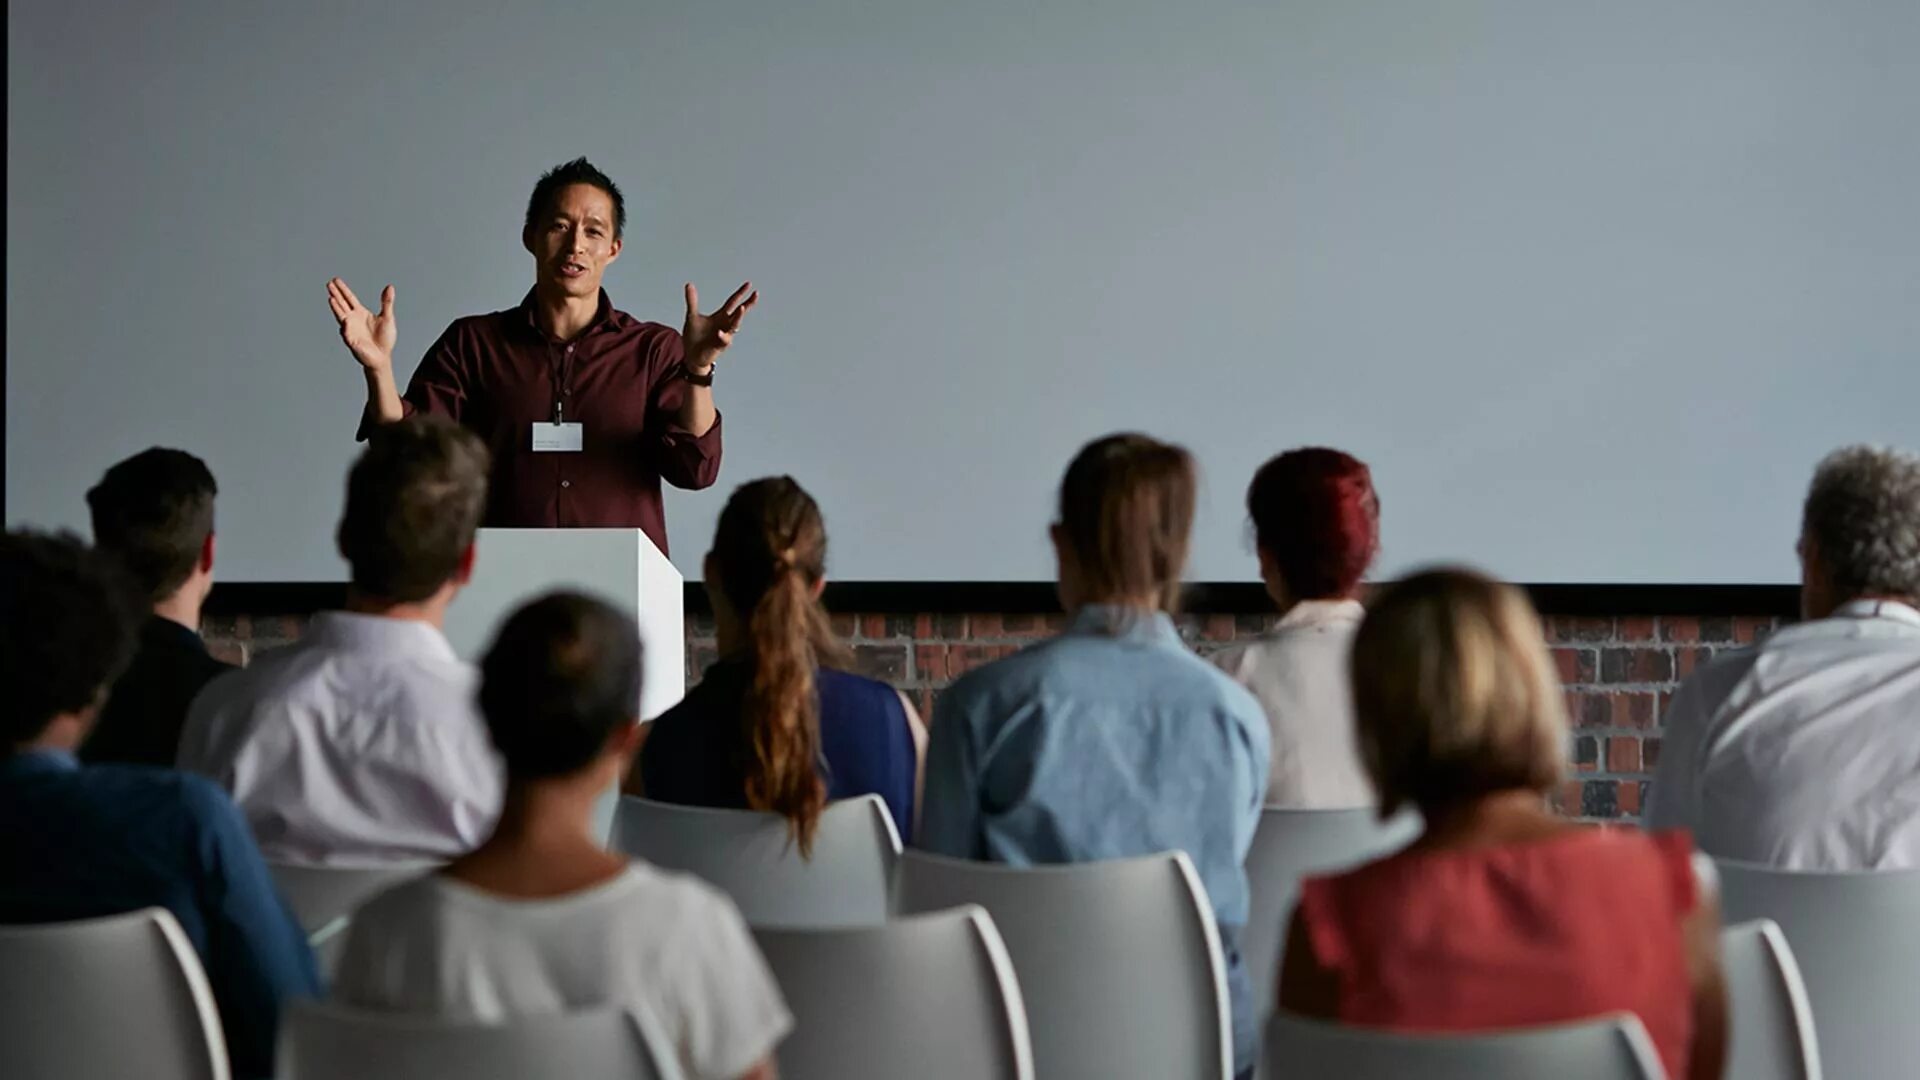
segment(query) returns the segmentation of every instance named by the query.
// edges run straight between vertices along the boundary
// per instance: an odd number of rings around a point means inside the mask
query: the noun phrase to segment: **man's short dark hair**
[[[90,549],[72,535],[14,531],[0,536],[0,687],[4,688],[5,708],[0,710],[0,754],[39,737],[56,715],[80,711],[93,703],[121,675],[133,654],[137,628],[143,615],[137,589],[117,560]]]
[[[491,455],[478,437],[444,416],[421,414],[376,429],[349,474],[345,510],[337,531],[338,549],[350,564],[352,584],[364,594],[393,602],[417,602],[430,597],[455,575],[484,515]]]
[[[598,188],[608,195],[614,207],[614,235],[616,239],[623,238],[627,217],[623,194],[613,180],[584,157],[579,157],[550,169],[540,177],[529,199],[524,224],[525,229],[531,229],[537,221],[550,211],[560,192],[570,185],[584,184]]]
[[[541,597],[519,608],[505,621],[481,663],[480,705],[494,745],[504,760],[509,778],[528,779],[568,775],[587,766],[601,753],[616,730],[635,721],[642,682],[642,646],[633,620],[604,602],[578,593],[558,592]]]
[[[202,459],[182,450],[154,447],[113,465],[87,494],[96,546],[119,559],[152,603],[173,596],[193,572],[214,525],[215,480]]]

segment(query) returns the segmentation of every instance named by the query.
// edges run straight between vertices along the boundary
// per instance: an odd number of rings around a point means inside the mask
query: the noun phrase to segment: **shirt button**
[[[575,346],[570,345],[566,347],[566,352],[569,356],[573,354],[575,350]]]
[[[570,488],[571,484],[570,480],[562,480],[559,485],[563,488]]]

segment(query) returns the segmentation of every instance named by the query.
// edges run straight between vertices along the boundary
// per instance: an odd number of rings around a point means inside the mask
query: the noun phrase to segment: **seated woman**
[[[1361,580],[1379,549],[1379,503],[1367,465],[1338,450],[1306,447],[1275,456],[1255,474],[1246,497],[1262,579],[1283,616],[1275,628],[1259,638],[1214,654],[1213,661],[1261,701],[1272,733],[1266,801],[1269,806],[1304,809],[1352,808],[1374,805],[1375,796],[1357,752],[1347,666],[1352,640],[1365,613],[1359,599]]]
[[[739,913],[723,894],[690,876],[664,872],[606,851],[591,829],[595,802],[627,766],[638,737],[634,714],[640,688],[641,650],[634,622],[597,600],[565,593],[539,598],[510,616],[483,661],[479,704],[507,775],[504,804],[495,830],[478,848],[439,871],[393,889],[359,909],[352,920],[333,990],[336,999],[351,1006],[487,1021],[616,1005],[647,1015],[673,1040],[685,1075],[696,1078],[771,1080],[773,1048],[792,1026],[791,1016]]]
[[[883,683],[838,669],[846,653],[834,637],[818,599],[825,583],[826,534],[818,505],[791,477],[754,480],[735,491],[719,517],[713,548],[704,561],[704,579],[714,613],[720,657],[683,701],[652,722],[627,792],[664,802],[773,811],[788,818],[802,854],[807,853],[826,802],[872,793],[882,797],[904,839],[913,835],[926,733],[915,710],[900,692]]]
[[[937,854],[1021,865],[1072,863],[1181,850],[1190,855],[1215,909],[1227,965],[1236,1073],[1251,1073],[1256,1044],[1248,983],[1236,942],[1247,918],[1248,891],[1242,865],[1258,821],[1267,769],[1267,726],[1258,701],[1186,648],[1168,612],[1177,600],[1198,486],[1192,459],[1184,449],[1132,434],[1107,437],[1085,447],[1067,469],[1052,537],[1058,561],[1060,598],[1071,619],[1064,634],[966,674],[941,696],[932,730],[920,847]]]
[[[1352,871],[1306,881],[1290,929],[1279,990],[1279,1006],[1292,1012],[1364,1025],[1419,1031],[1464,1031],[1544,1025],[1626,1010],[1641,1018],[1671,1077],[1719,1078],[1726,1038],[1725,991],[1718,965],[1718,903],[1697,881],[1687,836],[1581,826],[1552,815],[1544,798],[1561,776],[1566,737],[1563,699],[1536,615],[1520,591],[1467,571],[1441,570],[1416,575],[1378,594],[1354,642],[1352,674],[1361,748],[1386,816],[1411,803],[1425,816],[1426,832],[1407,849]]]

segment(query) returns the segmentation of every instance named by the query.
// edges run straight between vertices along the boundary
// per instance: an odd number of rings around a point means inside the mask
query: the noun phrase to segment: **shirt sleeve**
[[[236,808],[222,793],[203,781],[194,781],[185,788],[198,825],[204,913],[208,929],[207,972],[221,1016],[236,1076],[269,1078],[280,1013],[287,999],[320,996],[323,989],[306,938],[277,893],[268,870]]]
[[[980,858],[984,853],[980,835],[981,782],[963,694],[952,688],[936,701],[926,758],[919,831],[914,845],[930,853],[959,858]]]
[[[677,332],[663,337],[658,361],[653,365],[655,380],[651,390],[647,430],[656,434],[649,442],[650,454],[655,470],[662,479],[674,486],[690,490],[705,489],[717,480],[721,463],[723,418],[716,412],[714,423],[705,433],[696,436],[678,423],[677,415],[685,400],[689,384],[678,375],[683,357],[683,345]]]
[[[468,401],[470,381],[460,345],[459,323],[455,323],[447,328],[429,350],[415,370],[402,397],[402,419],[420,413],[432,413],[446,416],[459,423],[463,419]],[[355,440],[364,442],[376,424],[364,410]]]
[[[772,1055],[775,1045],[792,1029],[793,1021],[772,974],[736,907],[724,895],[714,892],[703,901],[704,917],[697,933],[682,939],[682,970],[676,984],[680,1046],[692,1080],[735,1080],[758,1062]]]
[[[1715,713],[1731,688],[1728,682],[1735,662],[1719,661],[1697,671],[1679,687],[1660,718],[1663,728],[1659,759],[1644,808],[1644,826],[1649,829],[1688,829],[1698,833],[1701,828],[1699,794],[1700,771],[1704,766],[1705,744]]]

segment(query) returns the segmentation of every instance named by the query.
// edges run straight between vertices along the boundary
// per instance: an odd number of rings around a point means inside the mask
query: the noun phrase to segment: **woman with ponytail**
[[[1248,488],[1247,503],[1262,580],[1282,615],[1272,632],[1216,654],[1213,661],[1260,699],[1271,729],[1267,805],[1301,809],[1351,808],[1375,805],[1376,797],[1357,750],[1353,700],[1346,669],[1352,642],[1365,613],[1360,601],[1361,583],[1379,548],[1379,501],[1366,464],[1339,450],[1311,447],[1281,453],[1259,469]]]
[[[737,489],[723,510],[703,569],[721,656],[683,701],[651,724],[629,792],[671,803],[771,811],[786,817],[801,853],[808,854],[821,812],[829,801],[872,793],[882,796],[904,838],[913,836],[926,729],[905,697],[888,685],[841,670],[847,653],[833,635],[819,598],[825,582],[826,532],[816,501],[789,476],[756,480]]]

